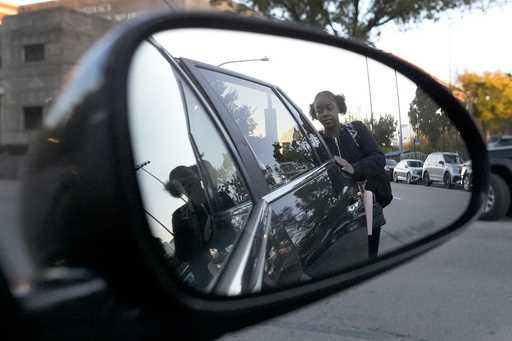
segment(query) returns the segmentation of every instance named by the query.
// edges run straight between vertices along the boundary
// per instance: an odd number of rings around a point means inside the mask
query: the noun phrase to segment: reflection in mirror
[[[169,273],[195,289],[222,295],[240,295],[283,288],[335,274],[433,233],[455,221],[467,207],[471,195],[462,186],[461,169],[468,156],[462,139],[441,108],[410,80],[384,65],[348,51],[293,39],[219,30],[189,29],[161,32],[142,44],[133,57],[128,84],[129,116],[136,173],[149,227],[169,265]]]

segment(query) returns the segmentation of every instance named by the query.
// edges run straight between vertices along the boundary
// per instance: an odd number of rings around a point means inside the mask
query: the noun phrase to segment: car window
[[[168,257],[171,268],[181,280],[200,290],[207,290],[221,270],[225,261],[242,230],[252,207],[248,190],[233,158],[217,127],[192,91],[173,69],[171,65],[153,45],[146,43],[139,47],[134,56],[129,75],[128,89],[129,93],[129,120],[137,177],[146,215],[153,235],[160,242]]]
[[[190,129],[193,141],[197,147],[198,153],[201,159],[200,163],[204,165],[204,174],[214,190],[212,194],[212,198],[218,211],[231,208],[244,202],[249,201],[249,193],[245,184],[235,166],[234,162],[220,136],[216,130],[203,107],[187,85],[183,86]]]
[[[273,188],[283,184],[316,166],[314,154],[312,149],[298,125],[286,107],[270,88],[259,84],[217,72],[201,69],[209,83],[222,100],[229,114],[233,116],[242,134],[251,147],[262,168],[267,174],[267,180]]]
[[[422,163],[419,161],[408,161],[407,164],[410,167],[422,167]]]
[[[498,145],[501,146],[512,146],[512,138],[503,138],[499,141]]]
[[[462,162],[460,158],[456,155],[452,154],[444,154],[444,160],[449,164],[461,164]]]

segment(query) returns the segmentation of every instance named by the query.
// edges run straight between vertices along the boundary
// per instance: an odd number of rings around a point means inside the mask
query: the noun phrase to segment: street
[[[456,220],[465,209],[469,202],[470,194],[460,189],[447,189],[437,186],[409,185],[402,183],[391,183],[394,199],[390,205],[384,209],[386,223],[382,228],[380,239],[379,254],[385,253],[400,246],[411,242],[432,233]],[[306,273],[313,278],[319,278],[339,271],[358,262],[366,261],[368,253],[368,245],[367,232],[364,227],[348,234],[344,235],[312,264],[305,269]]]
[[[223,341],[263,340],[267,341],[280,340],[313,340],[317,341],[330,340],[405,340],[409,341],[430,340],[484,340],[493,341],[512,340],[512,269],[509,262],[512,257],[512,218],[497,222],[475,222],[457,237],[415,260],[353,288],[287,315],[224,337]]]

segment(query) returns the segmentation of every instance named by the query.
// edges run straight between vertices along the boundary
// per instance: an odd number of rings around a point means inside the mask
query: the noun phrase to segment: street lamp
[[[217,66],[220,67],[227,64],[232,63],[248,62],[253,61],[268,61],[270,60],[266,55],[265,57],[256,59],[249,59],[239,60],[227,61],[222,63]]]

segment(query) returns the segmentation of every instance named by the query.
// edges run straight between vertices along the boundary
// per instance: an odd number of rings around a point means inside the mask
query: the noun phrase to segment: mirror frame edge
[[[169,307],[184,312],[184,316],[198,316],[219,333],[240,328],[265,319],[276,316],[340,291],[401,264],[448,240],[463,230],[464,226],[476,217],[487,193],[489,173],[487,150],[474,121],[458,101],[442,86],[429,75],[417,67],[393,55],[345,38],[335,37],[322,32],[294,24],[269,21],[250,17],[242,17],[223,13],[190,12],[186,13],[159,13],[139,17],[116,29],[117,34],[109,36],[111,45],[107,54],[107,66],[105,72],[111,81],[106,82],[103,96],[116,99],[109,102],[106,109],[110,128],[114,137],[112,141],[116,159],[110,161],[113,172],[119,174],[121,206],[125,208],[132,223],[130,227],[116,226],[131,231],[131,237],[138,248],[129,250],[141,257],[141,265],[134,268],[135,272],[127,273],[113,269],[107,276],[113,286],[131,298],[162,310]],[[219,297],[201,294],[173,281],[163,270],[163,265],[150,239],[150,229],[140,229],[141,224],[148,226],[144,213],[136,176],[129,166],[134,165],[128,124],[127,73],[133,55],[142,40],[159,31],[181,28],[203,28],[231,30],[265,34],[315,42],[345,49],[368,57],[392,68],[422,87],[428,95],[442,107],[448,110],[448,116],[465,141],[469,153],[473,161],[474,183],[469,204],[465,212],[450,225],[413,243],[397,249],[362,267],[348,269],[337,275],[277,291],[240,297]],[[155,292],[141,292],[141,287]],[[228,317],[230,323],[219,323]],[[137,276],[145,277],[131,282]]]

